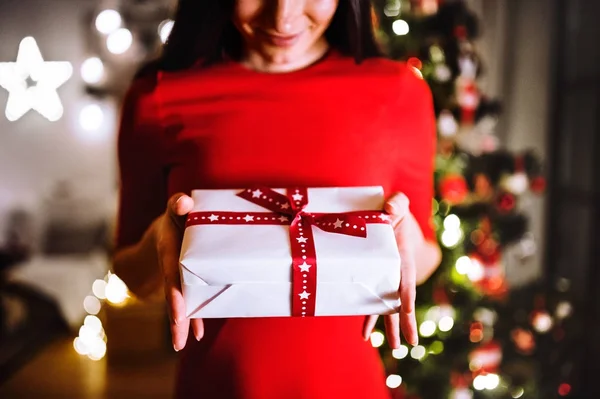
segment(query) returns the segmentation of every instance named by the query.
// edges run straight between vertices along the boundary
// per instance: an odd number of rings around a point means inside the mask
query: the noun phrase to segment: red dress
[[[239,188],[258,183],[273,187],[382,185],[388,196],[399,190],[409,196],[411,209],[427,238],[434,239],[433,231],[429,223],[433,190],[433,163],[435,148],[435,123],[430,92],[425,82],[404,64],[384,59],[370,59],[357,66],[351,58],[332,52],[321,61],[303,70],[281,74],[269,74],[252,71],[232,61],[209,68],[175,72],[164,72],[136,79],[126,97],[119,139],[119,157],[122,185],[117,246],[136,243],[153,219],[161,214],[170,195],[198,188]],[[197,343],[192,335],[181,355],[176,390],[179,398],[224,399],[296,399],[353,398],[380,399],[388,397],[383,368],[376,349],[362,339],[363,317],[318,317],[309,319],[279,318],[205,320],[205,337]]]

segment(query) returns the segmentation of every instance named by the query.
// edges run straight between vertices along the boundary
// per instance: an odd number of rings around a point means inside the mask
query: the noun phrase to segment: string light
[[[167,40],[171,32],[174,25],[174,21],[172,20],[166,20],[162,22],[161,22],[158,29],[159,36],[163,44],[166,43]]]
[[[516,387],[518,388],[513,389],[511,393],[512,398],[517,399],[522,397],[524,393],[524,389],[520,387]]]
[[[469,270],[471,269],[472,263],[470,258],[466,256],[462,256],[456,260],[455,266],[456,270],[459,274],[464,275],[468,274]]]
[[[95,23],[96,29],[101,33],[105,34],[109,34],[115,31],[121,27],[122,22],[122,18],[119,12],[115,10],[111,9],[101,11],[96,18]]]
[[[401,1],[399,0],[395,0],[393,1],[389,1],[384,7],[384,14],[388,17],[395,17],[399,15],[400,15],[401,7]]]
[[[410,352],[411,357],[414,359],[419,360],[423,358],[426,354],[426,350],[424,346],[419,345],[414,347],[413,347]]]
[[[386,385],[390,388],[394,389],[399,387],[402,383],[402,378],[400,375],[392,374],[387,377],[386,381]]]
[[[95,84],[99,83],[102,79],[104,74],[104,66],[101,60],[97,57],[92,57],[87,59],[82,63],[80,71],[83,80],[87,83],[91,84]]]
[[[371,334],[370,339],[371,343],[373,347],[381,347],[385,341],[385,337],[384,336],[380,331],[375,331]]]
[[[410,32],[410,28],[408,24],[405,20],[399,19],[392,23],[392,29],[395,34],[399,36],[406,35]]]
[[[453,214],[449,214],[443,221],[444,230],[441,236],[441,240],[443,245],[448,248],[453,248],[461,241],[463,237],[463,233],[460,227],[461,223],[459,217]]]
[[[426,320],[420,325],[419,329],[419,333],[424,337],[431,337],[435,332],[437,328],[436,324],[434,321],[430,320]]]
[[[91,104],[85,106],[80,112],[79,118],[79,122],[82,128],[87,131],[93,131],[99,129],[102,125],[104,118],[104,114],[101,108],[96,104]]]
[[[125,303],[129,297],[129,292],[125,284],[116,275],[109,272],[104,279],[98,279],[93,282],[92,287],[92,291],[93,295],[88,295],[84,300],[84,309],[89,313],[85,318],[83,323],[79,330],[78,336],[74,339],[73,344],[75,351],[81,355],[86,356],[90,359],[96,361],[101,359],[106,355],[107,347],[106,343],[107,339],[101,320],[96,315],[101,309],[101,303],[99,299],[107,299],[111,304],[121,305]]]
[[[129,30],[125,28],[121,28],[113,32],[107,37],[106,42],[107,49],[113,54],[118,55],[125,53],[131,46],[133,42],[133,38],[132,34]]]
[[[403,359],[408,355],[409,351],[408,347],[404,345],[401,345],[398,349],[394,349],[392,352],[392,356],[396,359]]]
[[[449,331],[453,328],[454,324],[454,319],[449,316],[445,316],[440,319],[438,323],[438,327],[440,331],[445,332]]]
[[[105,289],[105,295],[107,300],[111,303],[117,305],[123,304],[129,296],[127,287],[123,281],[115,274],[110,274]]]

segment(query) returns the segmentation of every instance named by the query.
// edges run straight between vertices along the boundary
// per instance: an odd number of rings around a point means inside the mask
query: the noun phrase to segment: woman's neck
[[[300,55],[293,55],[287,58],[285,55],[268,58],[258,52],[247,48],[246,53],[241,62],[245,67],[259,72],[270,73],[282,73],[291,72],[305,68],[315,63],[323,57],[329,51],[329,44],[324,38],[316,43],[307,51]]]

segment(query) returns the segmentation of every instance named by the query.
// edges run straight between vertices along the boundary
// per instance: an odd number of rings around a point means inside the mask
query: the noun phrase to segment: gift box
[[[187,219],[180,257],[180,270],[187,317],[196,318],[369,315],[396,313],[399,307],[400,257],[389,215],[383,212],[384,196],[382,187],[306,188],[276,189],[254,187],[240,190],[195,190],[191,193],[195,204]]]

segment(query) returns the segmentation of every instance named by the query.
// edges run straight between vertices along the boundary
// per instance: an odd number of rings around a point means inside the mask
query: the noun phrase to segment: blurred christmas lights
[[[108,10],[104,10],[97,15],[95,22],[96,29],[101,33],[105,34],[109,34],[115,31],[121,27],[122,22],[122,18],[119,12],[111,9],[106,9]]]
[[[373,347],[378,347],[382,346],[385,340],[384,334],[378,331],[373,331],[375,332],[371,333],[370,340]]]
[[[80,72],[83,80],[89,84],[95,84],[100,83],[104,75],[104,66],[101,60],[97,57],[92,57],[87,59],[82,63]]]
[[[118,55],[125,53],[131,46],[133,42],[133,38],[132,34],[129,30],[125,28],[121,28],[113,32],[107,37],[106,42],[107,49],[113,54]]]
[[[399,20],[394,21],[392,25],[392,29],[395,34],[399,36],[406,35],[410,32],[410,28],[407,22],[401,19],[397,19]]]

